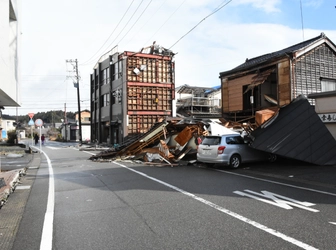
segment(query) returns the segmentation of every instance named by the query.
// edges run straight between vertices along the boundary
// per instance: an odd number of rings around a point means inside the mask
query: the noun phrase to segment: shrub
[[[8,137],[7,142],[7,143],[12,144],[17,143],[17,135],[15,130],[12,130],[7,132],[7,139]]]

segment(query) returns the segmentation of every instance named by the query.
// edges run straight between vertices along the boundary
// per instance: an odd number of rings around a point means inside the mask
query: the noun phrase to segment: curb
[[[26,167],[8,171],[0,172],[0,209],[4,206],[7,201],[9,197],[15,190],[17,186],[20,182],[21,178],[25,175],[28,168],[34,161],[34,159],[36,163],[36,158],[40,158],[33,155],[35,154],[33,154],[30,160],[27,162]],[[19,159],[21,158],[15,157],[13,159],[17,158]]]

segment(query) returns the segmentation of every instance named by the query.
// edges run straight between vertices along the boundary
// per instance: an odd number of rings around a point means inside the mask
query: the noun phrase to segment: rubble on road
[[[179,161],[187,155],[193,154],[195,159],[197,146],[201,141],[202,137],[209,134],[215,134],[234,133],[234,131],[226,127],[219,121],[206,120],[204,121],[184,120],[178,121],[173,120],[169,121],[164,121],[153,126],[153,128],[146,133],[135,139],[125,146],[121,146],[117,149],[113,148],[101,152],[89,158],[92,160],[97,161],[106,161],[106,159],[140,159],[144,162],[153,165],[156,163],[162,163],[171,166],[176,166]]]
[[[164,121],[155,125],[146,133],[129,141],[126,144],[106,149],[95,155],[89,158],[94,161],[121,160],[131,159],[136,160],[141,160],[147,164],[155,165],[157,163],[165,164],[171,166],[176,166],[179,161],[188,155],[190,156],[191,160],[196,160],[196,155],[197,145],[202,141],[202,137],[208,135],[221,135],[231,133],[241,134],[245,139],[249,141],[251,147],[283,157],[307,162],[319,165],[336,165],[336,141],[308,101],[304,96],[299,96],[288,105],[281,107],[273,107],[263,110],[257,111],[255,117],[251,117],[240,121],[227,121],[224,119],[217,119],[195,120],[189,119]],[[251,118],[255,123],[250,123]]]

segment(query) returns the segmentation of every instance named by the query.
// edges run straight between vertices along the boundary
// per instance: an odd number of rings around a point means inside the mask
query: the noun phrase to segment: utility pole
[[[66,60],[66,62],[71,64],[73,66],[73,70],[75,74],[74,79],[75,77],[74,86],[76,89],[77,87],[77,92],[78,110],[78,117],[79,135],[79,140],[81,144],[82,142],[82,134],[81,117],[80,100],[79,80],[80,78],[80,77],[78,73],[78,62],[76,58],[75,60],[69,59],[71,60]]]

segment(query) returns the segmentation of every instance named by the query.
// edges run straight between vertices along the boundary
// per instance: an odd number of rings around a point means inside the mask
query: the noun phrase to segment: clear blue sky
[[[62,0],[54,1],[36,0],[26,1],[22,0],[21,17],[21,88],[21,106],[18,110],[18,115],[24,115],[30,112],[43,112],[51,110],[63,110],[66,102],[68,111],[77,111],[77,96],[72,80],[66,78],[70,65],[65,64],[67,59],[78,59],[81,78],[80,84],[82,109],[89,109],[89,78],[95,64],[101,55],[117,45],[119,51],[139,51],[142,47],[149,46],[154,41],[164,47],[169,48],[175,52],[176,74],[176,86],[187,84],[191,86],[220,86],[219,72],[229,70],[244,62],[246,58],[250,58],[278,50],[317,36],[323,32],[336,44],[336,0],[235,0],[230,1],[214,0],[108,0]],[[4,114],[16,114],[16,109],[6,107]]]

